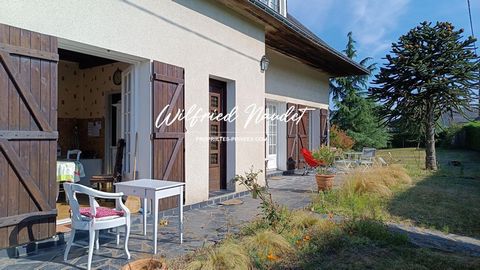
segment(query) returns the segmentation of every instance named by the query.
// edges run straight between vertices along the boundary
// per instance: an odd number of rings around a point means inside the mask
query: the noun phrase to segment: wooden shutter
[[[58,135],[57,131],[57,38],[21,29],[0,24],[0,248],[10,247],[53,236],[56,232],[55,224],[56,220],[56,148]]]
[[[309,148],[309,112],[307,111],[303,116],[301,120],[297,123],[291,121],[287,122],[287,160],[291,157],[295,160],[296,164],[296,168],[304,168],[304,162],[303,157],[301,153],[301,148]],[[295,113],[300,114],[299,109],[305,108],[307,107],[302,105],[298,104],[287,103],[287,112],[290,107],[293,107]]]
[[[156,128],[154,123],[152,138],[153,142],[153,178],[156,179],[183,182],[185,181],[185,171],[184,142],[185,134],[184,121],[176,121],[169,126],[165,125]],[[160,112],[169,104],[168,112],[175,116],[179,110],[184,110],[184,69],[176,66],[154,61],[152,79],[153,83],[153,119],[156,120]],[[160,201],[159,207],[163,210],[178,206],[176,198],[168,198]]]
[[[321,145],[328,145],[329,143],[329,111],[326,109],[321,109],[320,112],[320,141]]]

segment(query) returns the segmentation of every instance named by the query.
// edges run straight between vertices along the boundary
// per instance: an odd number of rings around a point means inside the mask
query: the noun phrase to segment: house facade
[[[58,212],[56,208],[56,162],[70,149],[79,148],[82,152],[86,176],[80,182],[88,185],[89,174],[112,173],[117,139],[124,138],[126,143],[123,161],[124,180],[132,179],[134,170],[137,178],[151,178],[186,182],[185,204],[202,202],[221,191],[236,192],[242,189],[229,179],[250,169],[287,170],[287,158],[292,157],[298,167],[303,166],[299,152],[301,148],[314,148],[328,141],[328,81],[330,77],[366,74],[365,70],[331,48],[288,14],[286,0],[239,1],[217,0],[163,0],[156,1],[4,1],[0,10],[0,218],[0,247],[15,246],[54,235]],[[301,111],[305,107],[310,108],[297,123],[274,120],[253,121],[251,111],[255,109],[272,114]],[[240,111],[232,121],[195,120],[195,111],[217,114],[230,112],[236,108]],[[190,119],[159,125],[168,113],[172,115],[181,110],[192,111]],[[173,207],[175,200],[163,200],[164,208]]]

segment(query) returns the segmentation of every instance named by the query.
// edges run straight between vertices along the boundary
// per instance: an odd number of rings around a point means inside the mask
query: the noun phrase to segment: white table
[[[154,217],[153,232],[154,254],[157,254],[158,213],[159,199],[165,198],[178,195],[179,226],[178,226],[181,244],[183,241],[183,193],[185,184],[186,183],[151,179],[140,179],[131,181],[115,183],[116,192],[122,192],[126,195],[131,195],[143,198],[143,232],[146,236],[146,229],[147,219],[146,212],[148,200],[153,200],[152,207],[152,212]]]

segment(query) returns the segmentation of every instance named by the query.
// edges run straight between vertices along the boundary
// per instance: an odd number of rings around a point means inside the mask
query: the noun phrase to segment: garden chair
[[[358,159],[357,159],[353,156],[351,152],[347,152],[342,154],[337,157],[334,164],[335,164],[335,167],[339,170],[337,171],[345,173],[347,172],[351,169],[358,165]]]
[[[308,149],[304,148],[302,148],[301,151],[304,158],[305,164],[305,170],[303,174],[302,174],[303,176],[308,175],[309,171],[312,170],[316,169],[319,166],[324,165],[318,161],[314,158],[312,154]]]
[[[364,168],[369,168],[373,166],[374,160],[376,153],[376,149],[374,148],[363,148],[362,153],[362,154],[359,161],[358,160],[359,165],[366,167]]]
[[[90,270],[92,260],[94,243],[97,250],[99,249],[99,234],[100,230],[116,228],[117,245],[119,245],[120,240],[118,227],[125,227],[125,242],[124,247],[128,259],[130,259],[130,254],[128,248],[128,243],[130,232],[130,210],[123,204],[122,199],[123,193],[109,193],[96,190],[82,185],[71,183],[65,183],[64,186],[69,202],[71,210],[71,234],[66,247],[64,255],[64,261],[67,261],[69,251],[73,243],[76,231],[79,230],[85,230],[89,231],[89,244],[87,269]],[[112,209],[104,207],[100,207],[95,198],[112,199],[116,199],[117,209]],[[89,203],[90,207],[81,209],[76,196],[78,192],[89,196]]]
[[[384,166],[386,166],[390,165],[385,161],[385,159],[381,157],[377,157],[376,159],[377,159],[379,165],[383,167]]]

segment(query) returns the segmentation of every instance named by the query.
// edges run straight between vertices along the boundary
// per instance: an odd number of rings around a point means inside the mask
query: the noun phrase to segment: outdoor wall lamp
[[[270,61],[266,56],[265,54],[261,59],[260,63],[261,71],[262,73],[266,71],[268,68]]]

